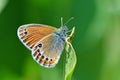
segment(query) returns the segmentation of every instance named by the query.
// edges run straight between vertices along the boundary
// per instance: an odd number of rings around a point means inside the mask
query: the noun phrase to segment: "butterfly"
[[[64,48],[66,41],[66,40],[68,36],[67,34],[68,30],[67,26],[64,24],[63,26],[63,20],[61,17],[61,26],[60,28],[56,28],[52,26],[41,24],[27,24],[23,25],[18,28],[17,33],[18,37],[23,44],[31,51],[33,59],[39,64],[42,66],[47,67],[45,68],[50,68],[55,67],[58,62],[60,58],[60,56]],[[66,22],[69,22],[72,18],[73,20],[73,17],[71,18]]]

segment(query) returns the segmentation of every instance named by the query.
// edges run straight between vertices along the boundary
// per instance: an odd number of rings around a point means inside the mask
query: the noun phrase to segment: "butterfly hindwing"
[[[41,65],[47,67],[47,68],[54,67],[57,63],[62,52],[64,47],[65,42],[60,39],[60,37],[53,33],[50,34],[42,39],[37,43],[35,45],[32,50],[32,55],[35,61]]]
[[[30,51],[36,43],[44,37],[48,35],[54,31],[55,30],[57,29],[55,28],[47,25],[39,24],[25,24],[27,25],[23,25],[19,27],[17,33],[20,40]]]

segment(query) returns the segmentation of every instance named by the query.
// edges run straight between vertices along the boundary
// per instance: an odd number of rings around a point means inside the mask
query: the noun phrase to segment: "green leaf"
[[[77,60],[76,56],[75,51],[71,43],[70,42],[73,37],[74,32],[75,28],[73,28],[71,33],[67,40],[67,43],[65,49],[66,47],[66,57],[65,70],[65,80],[71,80],[71,78],[75,68]]]

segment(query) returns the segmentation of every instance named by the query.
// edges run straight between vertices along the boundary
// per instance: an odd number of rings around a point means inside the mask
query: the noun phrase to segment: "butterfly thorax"
[[[55,31],[54,33],[60,37],[63,41],[65,41],[67,37],[67,33],[68,29],[66,26],[62,26],[62,27]]]

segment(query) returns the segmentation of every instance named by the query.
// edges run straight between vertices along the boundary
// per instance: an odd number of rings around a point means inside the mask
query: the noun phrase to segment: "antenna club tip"
[[[73,17],[71,17],[64,25],[63,22],[63,17],[61,17],[61,26],[65,25],[73,19],[75,18]]]
[[[71,17],[71,19],[74,19],[74,17]]]
[[[63,20],[63,17],[61,17],[61,20]]]

